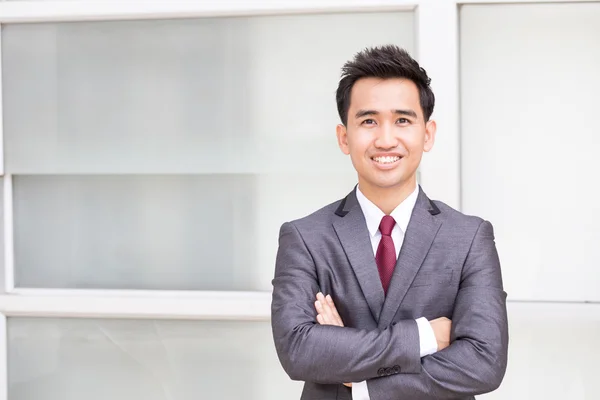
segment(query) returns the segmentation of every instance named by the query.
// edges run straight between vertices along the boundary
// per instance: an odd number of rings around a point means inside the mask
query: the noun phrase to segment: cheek
[[[425,136],[421,130],[417,130],[410,132],[406,132],[407,134],[403,136],[403,143],[406,149],[411,153],[422,153],[424,149],[425,143]]]
[[[365,134],[357,133],[347,139],[351,157],[364,157],[368,150],[370,146],[371,141],[369,135]]]

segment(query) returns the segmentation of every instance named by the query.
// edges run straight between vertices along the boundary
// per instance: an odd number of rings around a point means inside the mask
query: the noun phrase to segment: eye
[[[405,118],[399,118],[397,121],[397,123],[404,124],[410,123],[410,120],[409,120]]]
[[[375,124],[375,120],[371,119],[367,119],[363,120],[361,124],[364,125],[373,125]]]

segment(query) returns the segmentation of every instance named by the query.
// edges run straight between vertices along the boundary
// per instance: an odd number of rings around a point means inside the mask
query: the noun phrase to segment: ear
[[[430,120],[426,123],[425,130],[424,152],[429,152],[433,147],[435,140],[436,130],[437,128],[436,123],[434,120]]]
[[[336,127],[336,134],[338,142],[338,144],[341,150],[345,155],[349,155],[350,153],[348,142],[347,131],[346,127],[342,124],[338,124]]]

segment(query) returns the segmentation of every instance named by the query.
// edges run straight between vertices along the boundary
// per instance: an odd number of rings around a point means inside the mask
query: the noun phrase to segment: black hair
[[[431,80],[424,69],[419,66],[418,62],[411,57],[407,51],[395,45],[385,45],[380,47],[367,48],[356,54],[352,60],[345,63],[342,69],[342,75],[336,93],[336,99],[339,116],[343,124],[347,124],[352,88],[358,79],[372,77],[385,79],[396,78],[406,78],[415,83],[419,91],[420,104],[426,121],[428,121],[434,109],[435,98],[430,86]]]

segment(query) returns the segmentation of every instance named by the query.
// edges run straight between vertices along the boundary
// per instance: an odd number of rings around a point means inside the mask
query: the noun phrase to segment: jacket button
[[[378,376],[380,376],[380,377],[385,375],[386,373],[386,369],[384,368],[380,368],[377,372]]]
[[[396,365],[394,366],[393,367],[393,373],[396,374],[400,373],[401,369],[400,366]]]
[[[393,373],[393,369],[391,368],[386,368],[386,370],[385,371],[387,376],[392,375]]]

